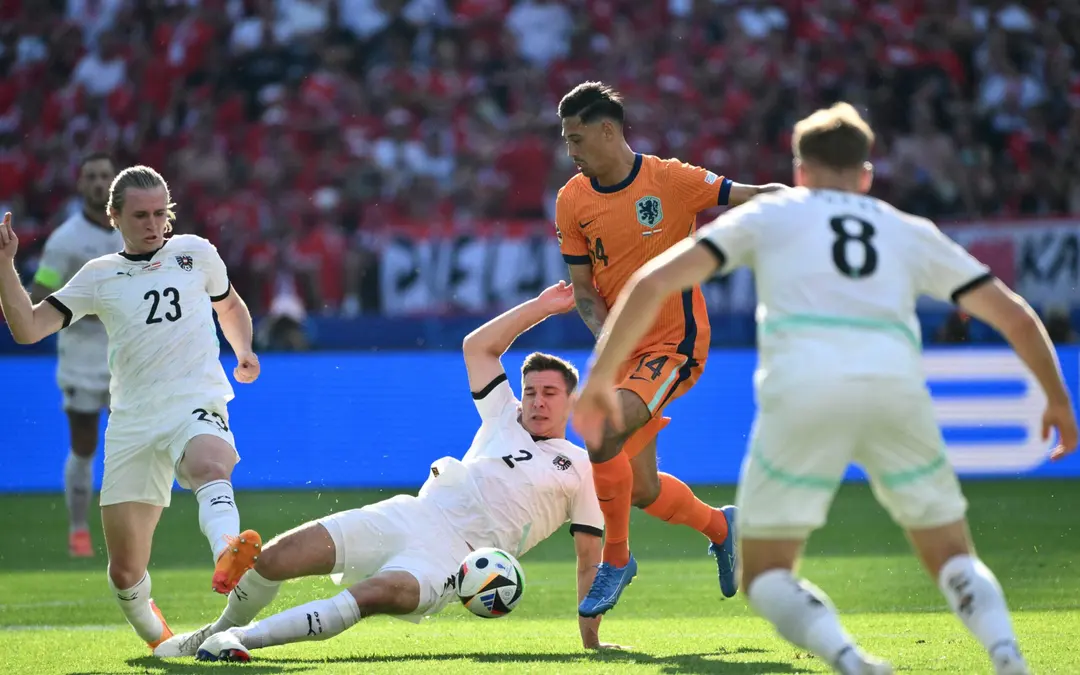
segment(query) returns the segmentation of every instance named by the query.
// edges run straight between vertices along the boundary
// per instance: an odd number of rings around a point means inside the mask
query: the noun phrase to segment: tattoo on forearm
[[[602,329],[607,312],[605,307],[601,308],[598,304],[595,299],[587,297],[579,297],[576,301],[576,306],[579,313],[586,325],[595,336],[599,336]]]

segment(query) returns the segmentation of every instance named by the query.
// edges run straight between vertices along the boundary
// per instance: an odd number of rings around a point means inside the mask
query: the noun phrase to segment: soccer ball
[[[469,611],[482,618],[498,618],[511,612],[520,600],[524,589],[525,578],[522,568],[515,558],[507,552],[494,548],[482,548],[472,552],[460,565],[456,578],[456,591],[460,600]]]

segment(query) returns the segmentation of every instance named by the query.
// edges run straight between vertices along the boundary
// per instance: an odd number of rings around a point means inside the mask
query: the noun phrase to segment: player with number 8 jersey
[[[0,266],[0,302],[17,343],[34,343],[90,314],[99,317],[107,332],[112,411],[105,436],[105,465],[100,498],[109,562],[109,583],[123,612],[137,633],[152,647],[173,635],[150,597],[149,559],[152,537],[162,509],[170,504],[173,480],[196,494],[201,529],[208,538],[216,564],[211,586],[216,592],[227,594],[256,560],[262,543],[257,532],[241,532],[230,478],[238,458],[226,408],[234,393],[221,365],[214,313],[237,356],[236,380],[245,384],[258,378],[259,364],[252,350],[252,325],[249,310],[230,285],[225,264],[210,241],[191,235],[165,236],[171,231],[172,205],[166,181],[154,170],[140,165],[123,170],[110,185],[108,210],[111,223],[122,235],[125,250],[90,260],[61,288],[34,306],[22,289],[12,263],[17,244],[9,213],[0,229],[0,257],[9,260]]]

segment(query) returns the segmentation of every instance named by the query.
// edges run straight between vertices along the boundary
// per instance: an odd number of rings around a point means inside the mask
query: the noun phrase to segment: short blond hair
[[[835,170],[860,169],[868,162],[875,139],[874,131],[850,103],[838,102],[830,107],[818,110],[795,124],[792,140],[792,149],[795,159],[800,162],[813,164]]]
[[[111,214],[114,209],[117,213],[122,213],[126,198],[126,190],[129,188],[151,190],[160,187],[165,189],[168,222],[166,226],[166,232],[171,232],[175,214],[173,208],[177,205],[172,202],[171,194],[167,181],[153,168],[142,165],[137,165],[126,168],[115,177],[110,187],[109,194],[108,209],[110,213],[110,222],[114,229],[118,227]]]

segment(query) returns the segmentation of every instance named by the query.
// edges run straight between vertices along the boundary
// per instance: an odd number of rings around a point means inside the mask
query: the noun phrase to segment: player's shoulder
[[[127,262],[118,252],[106,254],[89,260],[82,265],[80,272],[84,274],[102,275],[118,270],[126,266]]]
[[[81,214],[73,214],[67,218],[51,232],[47,239],[47,243],[53,245],[62,245],[76,242],[80,237],[84,224]]]
[[[566,467],[573,466],[581,466],[591,468],[588,452],[583,448],[563,438],[549,440],[551,448],[557,452],[560,456],[564,456],[567,461]]]
[[[166,245],[171,250],[183,250],[187,251],[210,250],[216,250],[216,247],[208,240],[200,236],[192,234],[178,234],[170,237]]]
[[[584,192],[590,188],[589,179],[579,172],[569,179],[558,192],[556,198],[558,203],[565,203],[572,202],[581,196]]]
[[[940,231],[937,224],[931,219],[906,212],[888,202],[867,195],[862,197],[872,203],[876,217],[872,219],[878,227],[882,226],[895,228],[920,238],[928,237],[932,238],[940,236]]]

